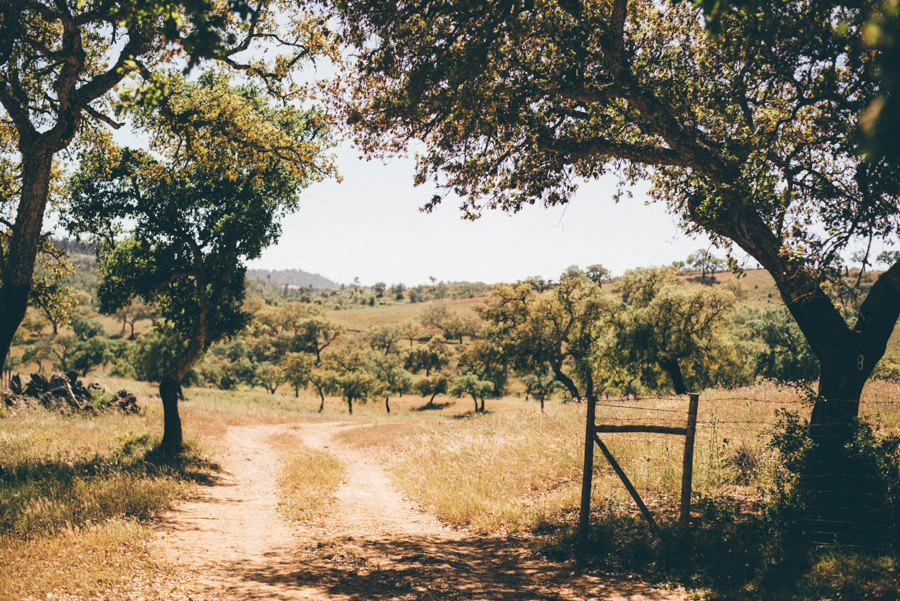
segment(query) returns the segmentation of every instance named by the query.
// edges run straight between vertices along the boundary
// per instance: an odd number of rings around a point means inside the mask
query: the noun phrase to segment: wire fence
[[[883,549],[900,547],[900,510],[886,501],[881,477],[867,471],[847,458],[842,445],[837,445],[832,456],[819,457],[818,467],[809,468],[800,475],[805,491],[803,510],[805,534],[816,545],[838,545],[853,548]],[[738,395],[710,395],[700,397],[700,409],[696,425],[698,437],[704,436],[716,443],[737,432],[748,437],[769,438],[774,434],[777,421],[776,410],[783,409],[796,412],[808,418],[814,406],[813,399],[770,398]],[[687,396],[679,397],[638,398],[631,397],[603,398],[597,402],[597,422],[609,426],[637,424],[670,427],[684,426],[687,419]],[[830,400],[826,403],[850,403],[858,406],[861,414],[873,408],[880,412],[891,412],[894,407],[898,408],[890,429],[900,429],[900,398],[877,398],[861,400]],[[846,438],[844,421],[819,423],[816,439],[821,442]]]

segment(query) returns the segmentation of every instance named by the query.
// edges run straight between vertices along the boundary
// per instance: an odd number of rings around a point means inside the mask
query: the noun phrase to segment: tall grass
[[[329,452],[309,447],[303,444],[297,435],[288,433],[272,436],[272,442],[280,452],[282,460],[281,471],[278,481],[279,499],[279,509],[283,515],[289,519],[300,522],[308,522],[325,517],[334,502],[334,493],[340,485],[345,473],[344,467],[338,459]]]
[[[381,450],[402,490],[448,523],[489,531],[512,531],[533,529],[573,512],[579,502],[583,451],[584,406],[573,404],[549,406],[544,416],[531,409],[452,421],[397,425],[386,422],[362,432],[349,432],[341,435],[354,444]],[[811,407],[802,388],[762,382],[750,388],[708,390],[701,395],[694,455],[694,495],[699,499],[729,499],[739,511],[754,511],[771,485],[774,456],[768,445],[776,410],[782,406],[808,416]],[[676,518],[682,471],[684,437],[649,434],[607,434],[602,438],[650,507],[663,521]],[[597,423],[640,423],[684,426],[688,401],[684,398],[634,400],[603,400],[598,408]],[[900,404],[900,384],[873,382],[865,392],[862,415],[877,422],[884,431],[896,431],[900,422]],[[601,455],[596,452],[593,503],[601,511],[634,511],[630,497]]]

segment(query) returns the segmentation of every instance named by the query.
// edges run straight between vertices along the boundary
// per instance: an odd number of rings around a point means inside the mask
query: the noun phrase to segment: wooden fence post
[[[694,446],[697,418],[699,394],[691,393],[690,397],[685,438],[681,498],[679,524],[679,529],[683,535],[688,532],[690,522],[690,515],[692,488],[692,477]]]
[[[589,530],[589,525],[592,481],[595,416],[597,399],[592,393],[587,396],[587,407],[585,427],[584,460],[581,500],[577,538],[580,545],[586,543]]]

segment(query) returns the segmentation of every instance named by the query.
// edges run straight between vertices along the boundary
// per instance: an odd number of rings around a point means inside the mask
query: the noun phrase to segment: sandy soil
[[[361,426],[344,423],[231,427],[221,445],[227,452],[221,462],[222,476],[193,500],[184,503],[166,517],[154,544],[159,554],[193,576],[186,598],[194,600],[270,599],[275,600],[495,600],[499,601],[612,600],[687,600],[685,591],[657,590],[643,583],[582,574],[569,564],[548,562],[501,538],[479,536],[449,528],[421,511],[394,489],[379,461],[352,447],[336,441],[334,435],[343,429]],[[326,518],[312,525],[295,526],[285,522],[277,512],[278,453],[268,443],[273,433],[294,431],[309,446],[326,449],[345,463],[346,477]]]

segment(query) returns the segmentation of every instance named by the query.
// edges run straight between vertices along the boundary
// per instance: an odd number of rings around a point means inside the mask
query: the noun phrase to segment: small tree
[[[320,398],[320,406],[318,410],[319,413],[323,413],[326,397],[338,391],[337,378],[337,374],[331,370],[318,368],[312,371],[309,376],[309,383],[316,391]]]
[[[343,327],[331,322],[320,315],[314,315],[301,321],[298,325],[296,330],[297,344],[301,351],[315,353],[315,364],[319,365],[321,361],[321,353],[339,338],[344,332]]]
[[[713,255],[710,249],[698,249],[687,257],[687,264],[695,270],[701,272],[701,279],[706,279],[711,275],[725,269],[726,265],[725,261]]]
[[[255,381],[273,396],[280,384],[284,382],[281,366],[265,361],[258,364],[256,370],[256,376]]]
[[[474,413],[485,413],[485,398],[491,395],[494,389],[494,385],[491,381],[482,380],[474,373],[466,373],[460,375],[453,379],[448,388],[448,394],[457,398],[467,395],[471,396],[474,402]]]
[[[419,379],[415,384],[416,391],[423,397],[430,397],[424,408],[429,408],[434,407],[434,400],[437,395],[447,393],[450,382],[450,374],[444,371],[440,371]]]
[[[288,384],[294,389],[296,398],[299,394],[300,389],[304,388],[309,384],[312,373],[313,362],[309,356],[303,353],[286,353],[281,364],[281,377],[284,382]]]
[[[415,322],[407,321],[399,326],[400,335],[404,340],[408,340],[410,348],[412,348],[414,343],[421,335],[421,328]]]
[[[331,352],[323,362],[325,369],[332,372],[333,383],[335,391],[341,394],[348,407],[348,411],[352,416],[353,408],[353,401],[358,400],[365,400],[371,395],[375,388],[375,377],[371,374],[368,358],[364,352],[358,349],[349,349],[345,348]]]
[[[545,399],[552,395],[555,391],[559,390],[563,387],[557,379],[550,373],[549,369],[531,371],[521,376],[520,380],[526,389],[526,394],[535,397],[540,403],[540,409],[543,414],[545,407]]]
[[[819,377],[819,364],[810,346],[785,307],[769,308],[744,324],[749,338],[762,344],[763,348],[754,354],[754,373],[760,376],[784,382],[811,382]]]
[[[586,274],[589,279],[598,285],[602,287],[602,282],[610,279],[610,270],[599,264],[589,265],[587,269]]]
[[[374,326],[365,332],[364,337],[368,345],[375,351],[387,354],[393,354],[397,352],[401,334],[400,328],[391,326]]]
[[[389,355],[384,353],[376,352],[371,356],[371,371],[375,379],[373,386],[373,395],[378,395],[384,398],[386,413],[390,413],[390,407],[389,400],[392,395],[397,394],[401,395],[406,393],[412,388],[412,379],[409,373],[401,367],[400,358],[396,355]]]
[[[615,353],[609,353],[604,358],[605,364],[632,376],[642,375],[646,379],[656,379],[655,372],[660,370],[667,375],[676,394],[686,394],[689,387],[704,387],[716,378],[709,368],[711,358],[724,343],[722,328],[728,315],[734,308],[734,296],[730,291],[714,287],[688,287],[681,284],[673,271],[667,267],[626,272],[618,287],[625,302],[625,311],[620,311],[615,320]]]
[[[420,345],[409,350],[405,354],[403,359],[405,368],[413,373],[417,374],[424,371],[426,377],[430,375],[432,371],[439,370],[448,365],[450,358],[450,354],[446,347],[446,340],[440,336],[434,336],[424,345]]]

